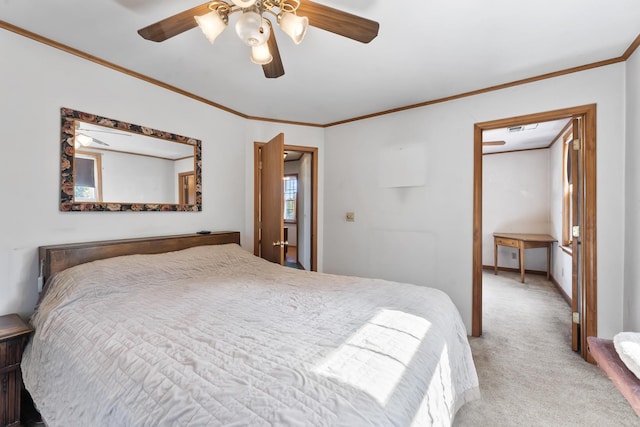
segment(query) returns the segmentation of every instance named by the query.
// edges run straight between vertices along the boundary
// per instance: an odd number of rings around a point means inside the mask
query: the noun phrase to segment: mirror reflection
[[[201,210],[201,161],[199,140],[68,109],[62,109],[61,156],[62,183],[61,200],[61,210],[195,210]]]

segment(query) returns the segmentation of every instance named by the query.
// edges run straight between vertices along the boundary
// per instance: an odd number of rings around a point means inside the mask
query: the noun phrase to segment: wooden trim
[[[517,123],[523,125],[532,124],[547,121],[551,121],[583,115],[591,107],[595,108],[595,104],[592,104],[583,106],[573,107],[563,109],[531,114],[529,114],[508,118],[476,123],[482,130],[487,130],[498,129],[513,126]]]
[[[217,245],[231,243],[240,244],[240,232],[222,231],[208,234],[194,234],[113,240],[75,243],[43,246],[39,247],[39,259],[43,270],[43,277],[45,281],[52,275],[63,270],[82,263],[124,255],[139,254],[155,254],[179,250],[202,245]]]
[[[640,45],[640,34],[632,43],[621,56],[580,66],[573,67],[558,71],[518,80],[511,82],[441,98],[351,118],[339,121],[322,124],[302,122],[250,116],[158,80],[133,71],[37,34],[11,24],[5,21],[0,20],[0,27],[25,37],[93,62],[161,87],[187,97],[249,120],[314,127],[325,128],[385,115],[472,96],[547,79],[583,71],[626,61]]]
[[[499,271],[512,272],[520,274],[520,272],[521,272],[519,268],[514,268],[510,267],[498,266],[497,269]],[[542,275],[546,277],[547,273],[546,271],[536,270],[525,269],[525,273],[527,274]],[[495,271],[495,267],[492,265],[483,265],[482,267],[483,271],[486,270]]]
[[[285,144],[284,149],[290,151],[296,151],[312,154],[312,173],[311,228],[311,271],[318,271],[318,248],[317,250],[318,234],[318,148],[305,146],[289,145]],[[259,165],[260,149],[265,143],[256,141],[254,144],[254,254],[258,256],[259,239],[258,235],[259,209],[259,190],[260,186],[258,169]]]
[[[572,124],[571,121],[568,121],[566,125],[564,126],[562,130],[560,130],[549,146],[546,148],[551,148],[561,137],[569,128]]]
[[[494,91],[544,80],[578,72],[584,71],[625,61],[624,56],[619,57],[570,68],[510,82],[472,91],[428,101],[388,110],[325,124],[324,127],[329,127],[380,116],[441,103]]]
[[[25,37],[79,57],[130,76],[158,86],[168,90],[204,103],[235,115],[245,118],[249,118],[249,116],[199,96],[163,82],[105,60],[77,49],[71,47],[53,40],[0,20],[0,27]]]
[[[299,151],[304,153],[308,153],[312,155],[312,195],[311,206],[312,210],[311,231],[311,271],[318,271],[318,252],[317,248],[318,236],[318,160],[318,148],[314,147],[291,145],[285,145],[285,150],[295,151]]]
[[[279,119],[269,118],[254,116],[244,116],[245,119],[257,121],[268,122],[283,124],[295,125],[311,127],[322,128],[328,127],[326,125],[322,124],[304,122],[294,121]]]
[[[640,45],[640,34],[638,34],[638,35],[624,53],[621,57],[624,61],[628,60],[635,51]]]
[[[582,297],[583,317],[582,322],[581,349],[582,357],[595,364],[593,357],[588,351],[587,336],[597,336],[597,217],[596,190],[597,186],[596,149],[597,115],[596,104],[588,105],[584,115],[584,126],[585,132],[583,136],[584,142],[583,152],[584,166],[584,190],[583,221],[584,231],[582,239],[582,254],[584,261],[584,285]]]
[[[265,143],[254,142],[254,256],[260,256],[260,228],[259,224],[260,220],[260,201],[259,197],[260,193],[258,190],[260,187],[260,175],[259,171],[260,167],[260,160],[261,148]]]
[[[153,78],[118,65],[82,51],[16,26],[4,21],[0,20],[0,28],[4,29],[33,40],[103,66],[149,83],[192,99],[245,119],[269,122],[315,127],[326,127],[318,124],[258,117],[248,115],[187,91]]]
[[[554,145],[556,141],[558,141],[565,131],[571,126],[570,120],[558,133],[554,138],[550,144],[545,147],[530,148],[526,149],[510,150],[491,153],[483,153],[483,156],[490,155],[508,153],[524,151],[529,151],[545,149],[550,149]]]
[[[584,264],[581,324],[581,356],[592,363],[592,358],[587,351],[586,336],[597,336],[597,280],[596,185],[596,104],[581,106],[485,122],[474,124],[474,131],[473,240],[472,293],[472,336],[482,335],[482,131],[486,130],[573,117],[583,117],[585,125],[584,146],[584,226],[582,245]]]
[[[193,176],[193,187],[187,189],[189,190],[193,190],[193,197],[195,198],[195,171],[189,171],[187,172],[182,172],[178,173],[178,204],[191,204],[187,202],[189,202],[191,191],[187,191],[187,196],[185,201],[185,194],[184,190],[185,180],[188,185],[188,177]]]
[[[562,163],[561,167],[562,199],[562,237],[561,246],[566,246],[571,245],[573,239],[571,235],[571,224],[573,224],[573,219],[570,214],[572,202],[570,191],[570,186],[567,173],[568,172],[567,163],[571,161],[569,154],[570,154],[570,148],[568,143],[569,137],[573,135],[573,131],[568,129],[562,137]],[[572,120],[570,121],[571,127],[573,126]]]
[[[541,150],[545,150],[549,148],[549,145],[545,147],[530,148],[524,149],[519,149],[502,151],[498,152],[488,153],[483,153],[482,155],[484,156],[501,154],[510,153],[521,152],[532,151]]]
[[[483,199],[482,184],[483,163],[482,158],[482,127],[477,124],[474,127],[474,181],[473,186],[474,190],[473,195],[473,231],[472,258],[473,262],[472,273],[472,336],[477,337],[482,336],[482,311],[483,307],[482,302],[482,228],[482,203]]]

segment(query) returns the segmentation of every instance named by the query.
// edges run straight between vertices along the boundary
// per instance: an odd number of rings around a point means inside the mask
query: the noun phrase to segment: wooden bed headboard
[[[134,254],[154,254],[175,251],[197,246],[233,243],[240,244],[240,233],[235,231],[221,231],[208,234],[193,234],[114,240],[88,242],[43,246],[39,247],[39,265],[44,283],[53,274],[76,265],[101,259]]]

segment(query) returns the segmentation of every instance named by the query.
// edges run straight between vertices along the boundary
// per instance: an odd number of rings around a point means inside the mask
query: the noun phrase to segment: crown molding
[[[325,128],[381,116],[418,108],[468,97],[543,80],[627,61],[640,45],[640,33],[622,55],[615,58],[596,62],[514,81],[432,100],[342,120],[323,124],[293,121],[262,117],[250,116],[187,91],[89,54],[11,24],[5,21],[0,20],[0,28],[55,48],[106,67],[171,91],[248,120],[314,127]]]

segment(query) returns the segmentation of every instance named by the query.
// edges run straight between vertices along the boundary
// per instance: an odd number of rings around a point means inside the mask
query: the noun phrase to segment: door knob
[[[286,245],[288,245],[288,241],[283,241],[277,240],[279,241],[273,242],[273,246],[277,246],[284,247]]]

